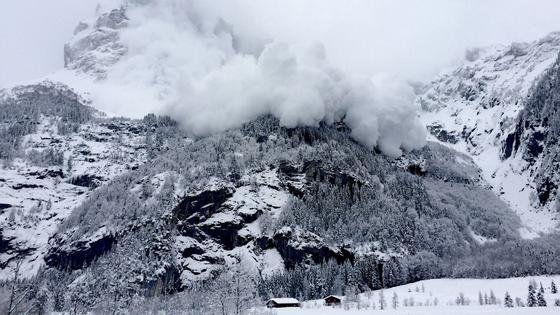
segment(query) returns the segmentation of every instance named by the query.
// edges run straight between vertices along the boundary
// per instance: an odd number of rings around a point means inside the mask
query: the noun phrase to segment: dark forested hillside
[[[560,212],[560,205],[556,197],[560,183],[560,65],[560,58],[554,64],[543,76],[533,88],[520,115],[514,132],[508,137],[509,141],[505,143],[504,151],[522,155],[523,159],[534,165],[538,165],[535,178],[538,202],[542,205],[552,202],[556,202],[555,209]]]
[[[127,122],[122,128],[118,120],[100,118],[88,124],[107,126],[118,133],[126,131],[142,138],[139,148],[146,152],[147,160],[106,183],[100,182],[60,225],[49,241],[44,257],[45,267],[32,279],[22,283],[35,290],[28,302],[44,299],[52,301],[41,306],[54,310],[99,310],[141,307],[164,298],[163,309],[191,303],[194,310],[213,308],[212,303],[194,305],[191,296],[207,292],[209,297],[231,289],[232,279],[243,275],[244,305],[272,296],[294,296],[306,299],[317,298],[328,293],[343,293],[388,287],[428,278],[460,276],[502,277],[535,273],[557,272],[556,261],[548,254],[559,252],[554,237],[525,241],[518,237],[519,220],[503,202],[494,195],[482,178],[481,172],[469,157],[436,143],[393,160],[351,140],[349,129],[343,124],[290,128],[281,127],[276,117],[264,116],[236,130],[191,140],[171,118],[148,115],[143,120]],[[38,105],[34,115],[48,115],[78,124],[77,131],[56,131],[71,140],[92,115],[86,106],[83,113],[52,112],[48,105]],[[535,257],[526,261],[522,248],[530,248]],[[96,135],[89,133],[84,136],[103,142],[104,133]],[[71,164],[70,157],[62,155],[60,164]],[[58,102],[58,94],[46,93],[54,97],[48,102]],[[71,183],[80,183],[84,178],[73,178]],[[19,156],[34,163],[29,155]],[[118,143],[124,144],[128,140],[117,138]],[[21,258],[31,254],[20,251]],[[44,147],[37,154],[48,152]]]
[[[267,116],[236,130],[196,140],[187,139],[174,123],[149,115],[143,122],[153,127],[146,137],[146,143],[157,143],[158,149],[148,163],[117,178],[96,190],[65,221],[51,240],[44,273],[53,273],[71,283],[70,290],[92,305],[79,305],[94,308],[106,302],[109,295],[120,307],[127,307],[134,295],[151,296],[194,289],[192,285],[217,281],[227,265],[237,265],[254,280],[248,284],[257,289],[262,298],[282,292],[306,298],[318,297],[330,289],[342,294],[349,285],[362,290],[394,285],[430,277],[475,274],[479,269],[465,270],[459,261],[481,251],[485,243],[503,243],[517,240],[518,220],[499,199],[486,188],[479,171],[469,158],[435,143],[395,160],[369,150],[353,141],[344,125],[288,129],[280,126],[275,118]],[[295,287],[279,285],[306,269],[306,278],[297,287],[307,287],[306,281],[327,281],[329,288],[300,291]],[[273,254],[287,269],[267,270],[267,260]],[[325,271],[339,275],[329,280],[323,279]]]

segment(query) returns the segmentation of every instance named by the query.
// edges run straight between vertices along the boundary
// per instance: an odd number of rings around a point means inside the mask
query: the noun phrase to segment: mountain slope
[[[21,272],[28,277],[34,275],[44,263],[43,259],[48,241],[59,225],[92,191],[114,177],[137,167],[146,161],[145,127],[138,122],[121,119],[110,119],[102,116],[66,86],[46,81],[40,84],[18,87],[9,91],[0,103],[1,135],[0,152],[3,166],[0,170],[0,240],[2,244],[0,251],[0,278],[10,277],[12,267],[17,259],[22,258]]]
[[[339,130],[331,126],[288,129],[280,126],[275,118],[265,117],[238,130],[185,143],[171,133],[169,150],[138,169],[117,178],[93,193],[63,224],[51,241],[46,265],[62,269],[81,269],[83,265],[92,265],[85,271],[97,286],[109,280],[97,270],[111,270],[111,279],[136,279],[141,274],[149,276],[133,283],[140,290],[153,290],[153,283],[162,282],[177,290],[191,285],[193,280],[209,279],[225,268],[241,265],[257,274],[265,275],[301,264],[318,264],[330,260],[342,262],[368,258],[382,263],[427,251],[442,261],[442,273],[447,260],[462,256],[484,243],[514,237],[518,222],[507,207],[486,188],[479,171],[467,157],[436,144],[396,161],[370,151],[352,141],[346,127]],[[406,276],[395,274],[395,278],[382,278],[382,283],[406,281]],[[141,248],[148,253],[144,257],[135,255]],[[136,263],[120,266],[122,259]]]
[[[560,47],[560,33],[552,33],[542,39],[531,43],[516,43],[511,45],[472,51],[468,54],[466,63],[455,70],[443,74],[431,83],[426,91],[416,99],[423,110],[422,117],[433,138],[471,156],[483,171],[484,177],[492,186],[494,191],[513,208],[521,218],[525,228],[521,231],[527,237],[535,237],[538,232],[548,232],[554,230],[557,225],[557,213],[554,209],[556,201],[554,194],[543,203],[539,202],[537,197],[542,187],[536,181],[536,174],[541,157],[529,161],[520,154],[512,154],[512,144],[518,122],[518,117],[525,107],[534,91],[533,87],[556,61]]]

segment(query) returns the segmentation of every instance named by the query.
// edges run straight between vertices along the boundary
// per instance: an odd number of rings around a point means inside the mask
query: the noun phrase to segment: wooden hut
[[[300,302],[296,299],[292,298],[272,298],[266,302],[266,306],[269,308],[276,308],[295,307],[299,307],[301,306]]]
[[[330,306],[340,305],[342,301],[342,297],[333,295],[329,295],[323,299],[325,303],[325,305]]]

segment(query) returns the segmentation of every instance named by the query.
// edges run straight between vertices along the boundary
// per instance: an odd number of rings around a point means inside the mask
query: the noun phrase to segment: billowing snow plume
[[[417,109],[414,104],[414,93],[408,85],[394,78],[386,77],[367,78],[352,76],[332,67],[327,60],[325,49],[321,44],[293,45],[272,40],[262,45],[255,45],[258,41],[233,32],[230,25],[197,9],[196,2],[176,0],[136,1],[127,9],[128,26],[120,31],[120,40],[128,51],[107,73],[106,77],[93,99],[102,107],[118,114],[137,115],[153,112],[169,114],[176,119],[193,135],[202,136],[237,127],[262,115],[271,114],[280,119],[282,125],[289,127],[317,125],[321,121],[331,122],[343,119],[352,130],[352,137],[369,147],[378,146],[386,155],[399,156],[402,149],[409,150],[423,146],[425,139],[424,128],[417,118]]]

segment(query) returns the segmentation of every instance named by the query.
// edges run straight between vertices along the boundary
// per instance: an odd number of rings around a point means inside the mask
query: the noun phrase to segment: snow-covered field
[[[456,315],[469,314],[490,314],[494,315],[507,314],[560,314],[560,306],[554,306],[555,299],[560,299],[560,293],[551,294],[551,282],[560,283],[560,275],[518,278],[498,279],[437,279],[418,282],[383,290],[379,290],[360,294],[359,299],[360,303],[344,303],[336,307],[324,306],[322,300],[302,302],[302,308],[293,308],[261,310],[264,314],[288,315],[293,314],[317,315],[340,314],[370,314],[378,312],[385,314],[409,314],[413,315],[434,314],[452,314]],[[526,304],[528,295],[528,287],[531,280],[535,281],[539,287],[542,282],[548,307],[520,307],[516,305],[516,297]],[[496,305],[479,305],[479,293],[489,299],[493,291],[496,298]],[[506,291],[510,294],[514,305],[513,309],[504,307],[504,299]],[[386,309],[380,310],[380,297],[382,293],[386,304]],[[465,305],[457,305],[457,299],[463,293]],[[399,305],[393,309],[394,294]]]

